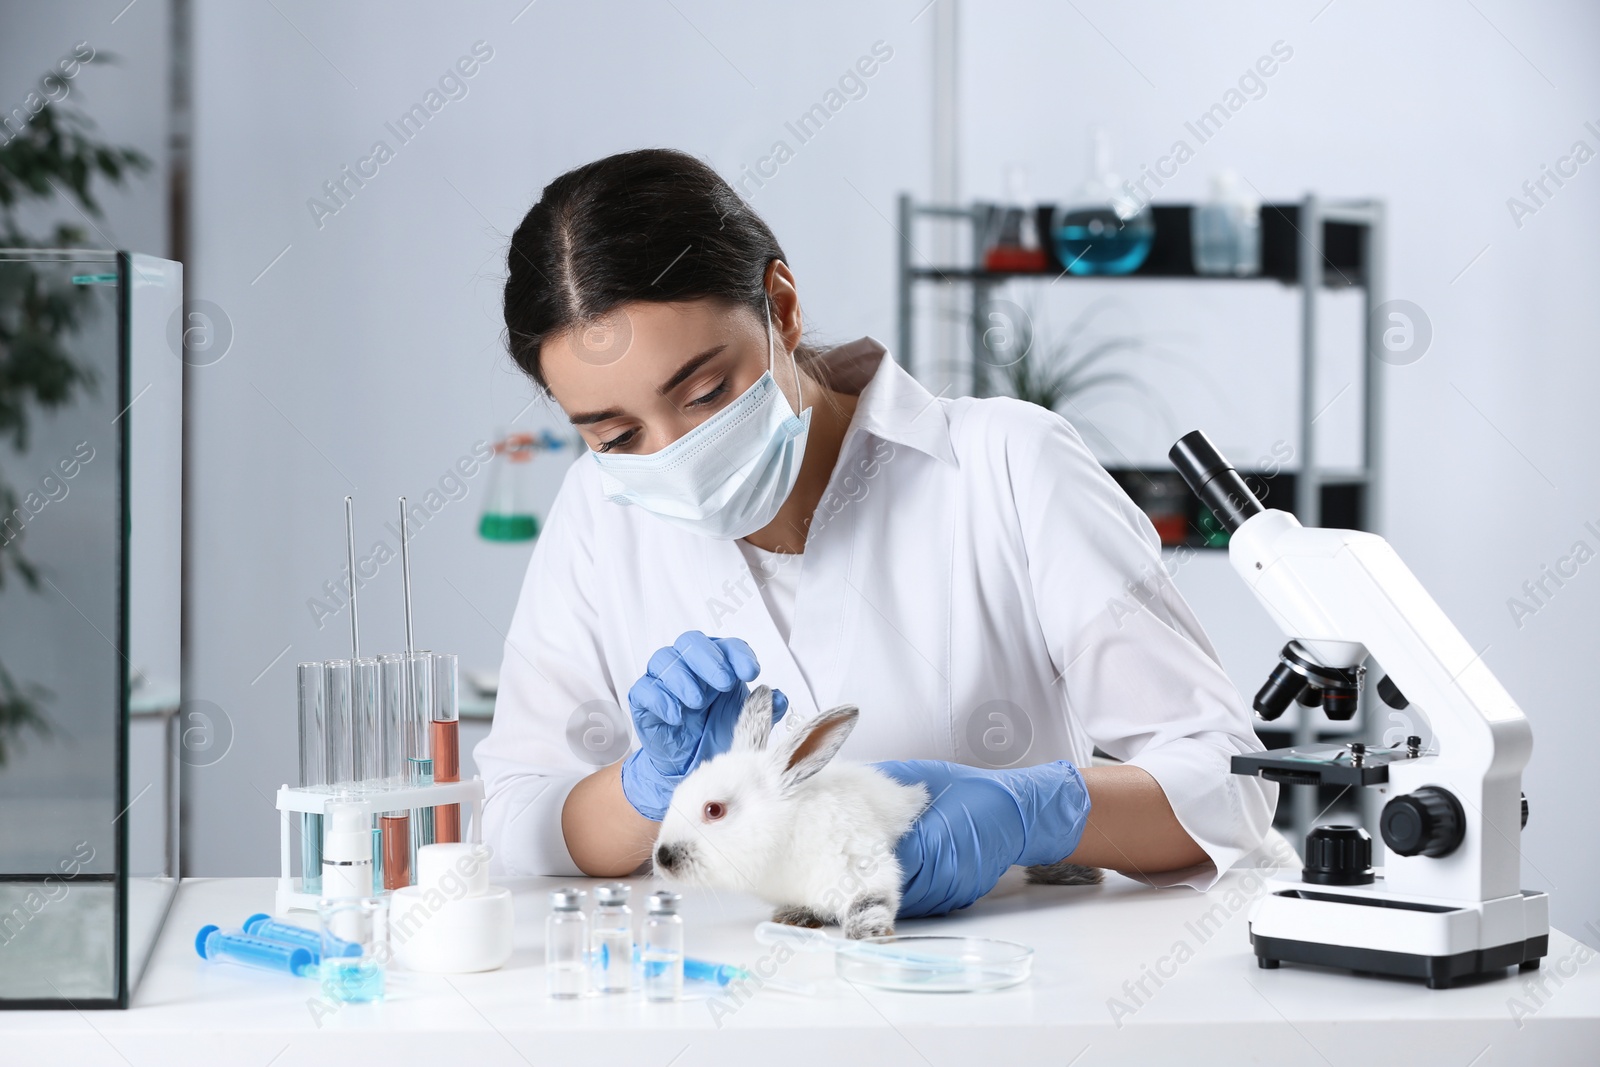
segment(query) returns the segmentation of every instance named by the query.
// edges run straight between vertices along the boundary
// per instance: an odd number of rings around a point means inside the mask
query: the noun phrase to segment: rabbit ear
[[[732,743],[732,750],[761,751],[766,748],[773,721],[773,701],[771,688],[763,685],[756,688],[745,701],[735,725]]]
[[[787,791],[819,772],[836,754],[858,721],[859,709],[853,705],[843,705],[825,712],[791,732],[773,754],[781,771],[782,786]]]

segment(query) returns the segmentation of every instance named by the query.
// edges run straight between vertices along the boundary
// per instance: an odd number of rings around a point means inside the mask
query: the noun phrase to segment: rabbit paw
[[[850,905],[844,917],[843,931],[848,939],[860,939],[893,935],[895,912],[890,909],[888,900],[880,896],[868,896],[856,899]]]
[[[827,924],[828,919],[820,915],[814,910],[801,906],[783,906],[774,911],[772,921],[781,924],[807,928],[819,928]]]
[[[1066,885],[1097,885],[1103,883],[1103,873],[1100,869],[1067,862],[1063,860],[1052,864],[1034,865],[1026,868],[1026,881],[1031,884]]]

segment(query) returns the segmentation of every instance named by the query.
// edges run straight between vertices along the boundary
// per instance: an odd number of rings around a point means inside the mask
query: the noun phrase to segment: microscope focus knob
[[[1365,830],[1351,825],[1325,825],[1316,827],[1307,835],[1302,880],[1308,883],[1324,885],[1357,885],[1374,883],[1375,875],[1371,862],[1372,842]]]
[[[1389,849],[1401,856],[1422,855],[1437,857],[1448,855],[1460,845],[1465,833],[1464,813],[1457,799],[1445,789],[1429,786],[1390,800],[1384,807],[1380,821],[1381,834]]]

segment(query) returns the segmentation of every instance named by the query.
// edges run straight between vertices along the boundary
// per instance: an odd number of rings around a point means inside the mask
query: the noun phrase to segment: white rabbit
[[[773,695],[764,685],[753,691],[741,709],[730,750],[701,764],[677,786],[657,838],[655,871],[667,880],[692,885],[748,891],[776,906],[774,921],[812,927],[837,923],[849,939],[891,934],[900,903],[902,872],[895,856],[895,845],[929,801],[924,785],[903,785],[868,765],[828,764],[853,728],[860,712],[854,705],[835,707],[802,724],[792,724],[784,737],[769,749]]]

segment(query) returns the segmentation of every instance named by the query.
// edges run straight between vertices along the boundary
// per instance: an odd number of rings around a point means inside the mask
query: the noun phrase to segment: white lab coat
[[[1013,399],[935,398],[868,337],[828,352],[836,386],[861,398],[802,555],[790,639],[783,642],[738,545],[682,531],[641,509],[604,501],[592,455],[584,454],[569,469],[531,559],[506,645],[492,732],[474,751],[486,784],[485,836],[505,873],[577,874],[560,829],[561,808],[574,782],[628,751],[627,695],[653,653],[689,629],[748,641],[762,667],[759,680],[787,693],[794,716],[849,702],[862,710],[841,757],[859,761],[928,758],[986,766],[1022,766],[1063,759],[1087,766],[1094,746],[1151,773],[1210,862],[1158,880],[1205,888],[1268,833],[1277,786],[1228,772],[1231,755],[1261,750],[1247,710],[1163,565],[1155,531],[1061,416]]]

